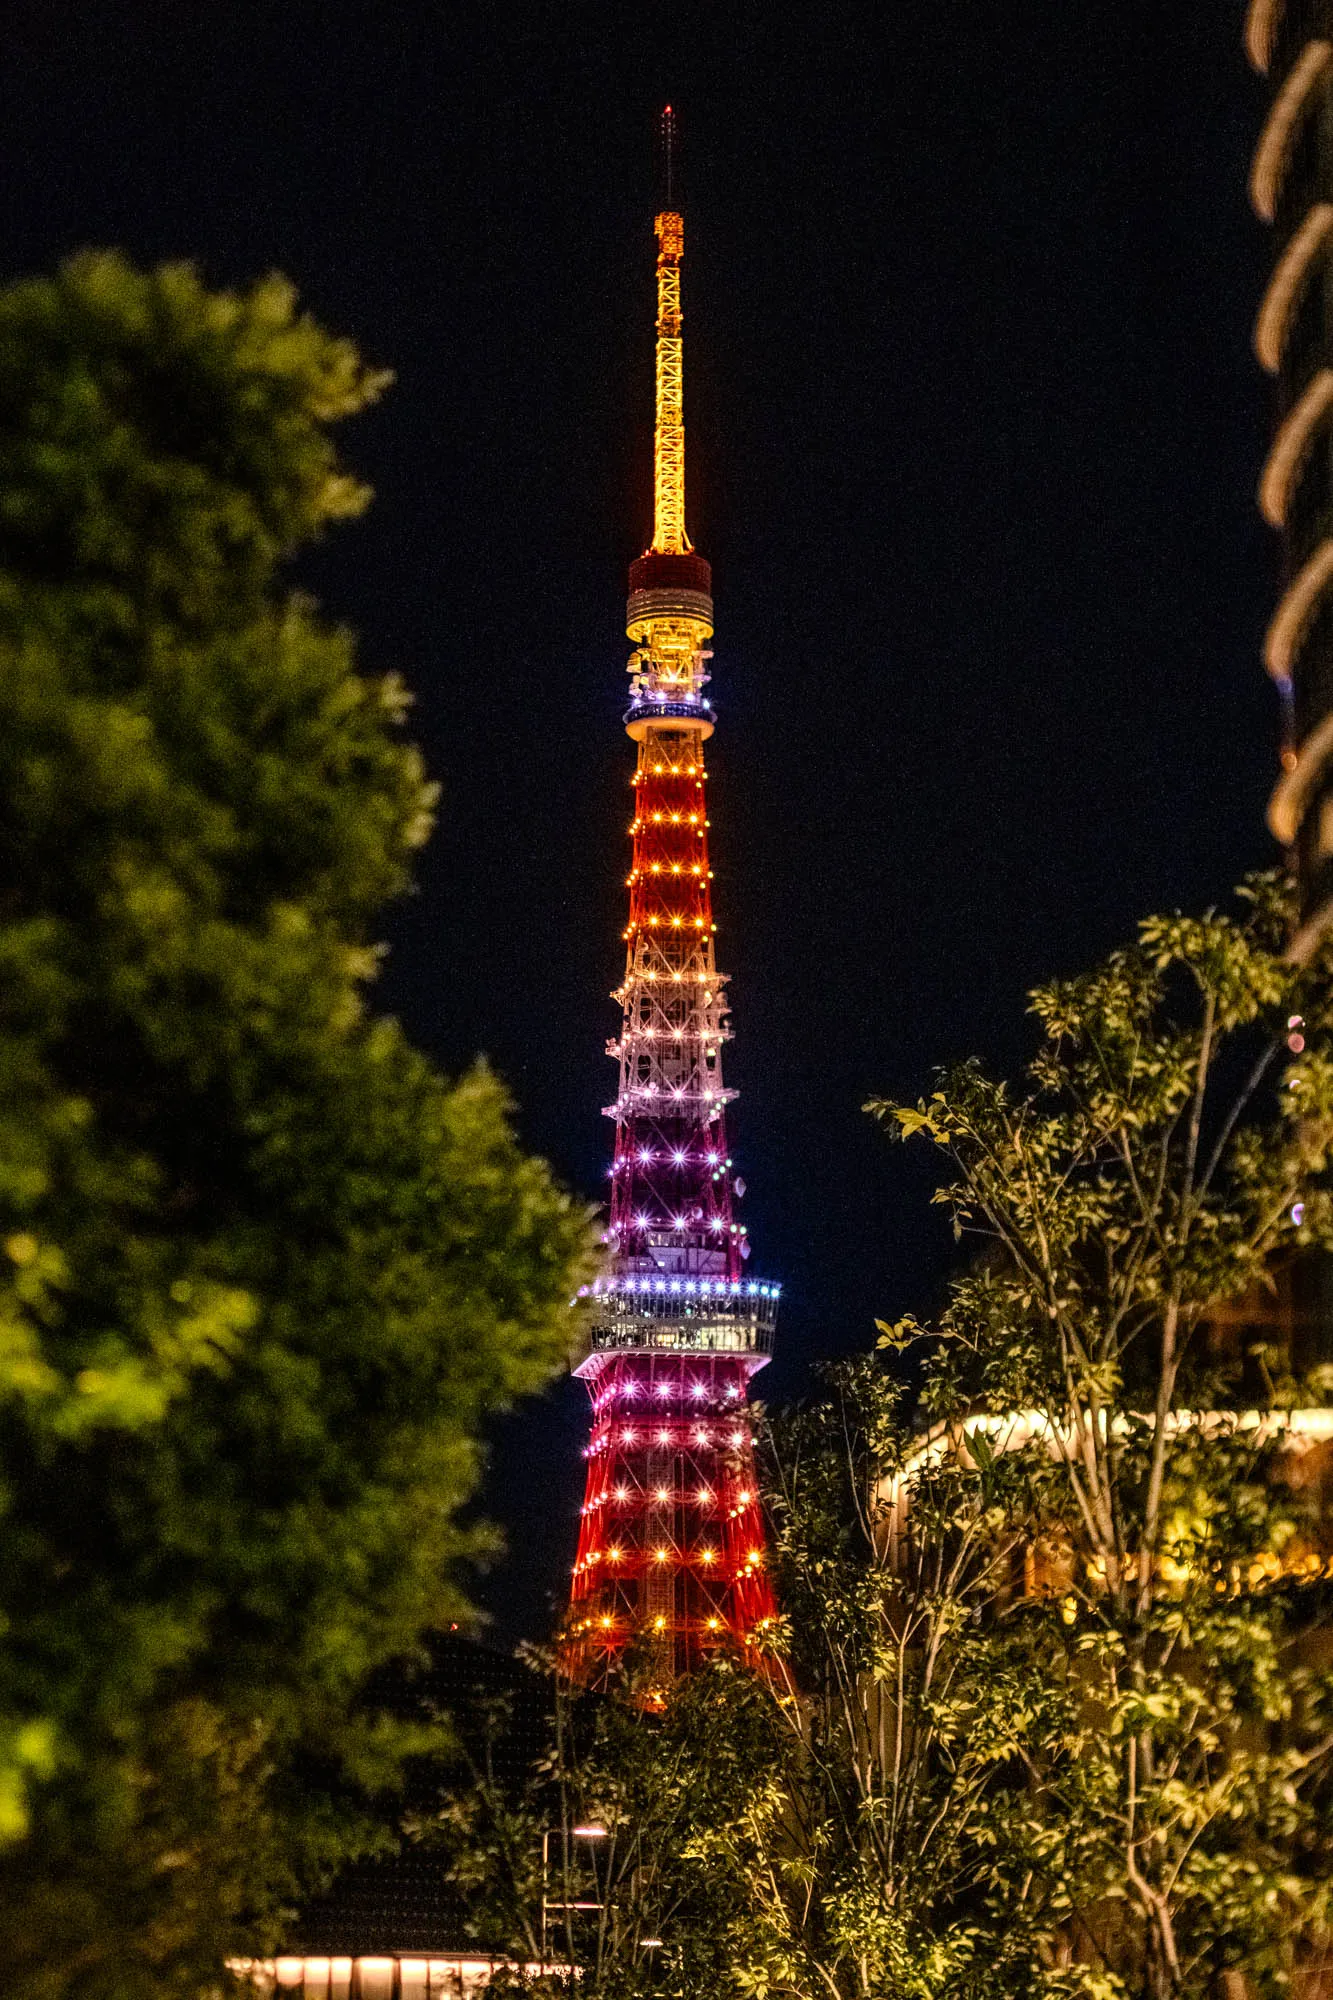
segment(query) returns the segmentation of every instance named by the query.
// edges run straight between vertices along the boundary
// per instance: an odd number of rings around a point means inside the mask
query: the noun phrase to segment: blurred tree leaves
[[[451,1084],[366,1005],[381,906],[403,888],[435,803],[416,752],[401,739],[402,687],[357,674],[353,642],[283,582],[282,562],[368,498],[341,463],[330,427],[372,401],[386,380],[298,311],[290,286],[272,278],[239,295],[210,292],[186,265],[142,273],[116,254],[90,254],[0,293],[0,1842],[0,1936],[9,1992],[39,1996],[197,1993],[240,1932],[254,1943],[277,1901],[366,1838],[345,1784],[388,1781],[402,1747],[390,1725],[355,1711],[367,1671],[460,1605],[449,1568],[464,1544],[455,1514],[474,1485],[482,1414],[549,1377],[570,1341],[566,1304],[588,1251],[588,1218],[514,1142],[502,1089],[483,1068]]]

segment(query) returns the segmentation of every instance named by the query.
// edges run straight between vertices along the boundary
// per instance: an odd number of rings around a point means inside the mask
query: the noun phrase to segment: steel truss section
[[[591,1678],[621,1650],[631,1635],[643,1636],[664,1679],[696,1669],[714,1649],[733,1641],[755,1645],[776,1612],[766,1559],[746,1387],[756,1356],[678,1354],[653,1355],[613,1353],[590,1357],[581,1370],[593,1399],[594,1428],[587,1450],[589,1469],[565,1644],[581,1678]]]

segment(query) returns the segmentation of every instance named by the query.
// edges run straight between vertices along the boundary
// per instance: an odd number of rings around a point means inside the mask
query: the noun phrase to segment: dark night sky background
[[[655,113],[670,98],[683,126],[690,530],[716,571],[718,732],[710,758],[719,945],[736,1012],[728,1080],[742,1090],[733,1131],[758,1269],[786,1281],[785,1319],[767,1393],[797,1392],[812,1359],[867,1342],[873,1316],[930,1310],[950,1261],[948,1234],[928,1206],[930,1161],[887,1147],[859,1110],[868,1093],[917,1094],[936,1063],[974,1051],[1010,1069],[1029,1047],[1024,990],[1117,944],[1155,906],[1202,906],[1272,854],[1261,813],[1275,770],[1276,708],[1258,661],[1275,564],[1253,503],[1268,397],[1248,344],[1266,253],[1244,189],[1263,98],[1240,48],[1242,0],[959,0],[877,5],[482,5],[9,0],[0,142],[0,277],[42,267],[81,243],[119,243],[141,258],[192,256],[220,283],[285,269],[316,313],[399,373],[395,392],[345,440],[379,497],[304,573],[332,613],[359,628],[368,669],[401,668],[417,692],[416,729],[445,798],[416,898],[393,915],[385,1000],[451,1068],[484,1049],[515,1089],[524,1136],[588,1195],[605,1189],[612,1068],[600,1051],[615,1025],[631,747],[622,732],[624,568],[649,533]],[[571,1382],[501,1425],[489,1492],[514,1554],[482,1587],[504,1636],[542,1629],[572,1551],[582,1476],[583,1395]]]

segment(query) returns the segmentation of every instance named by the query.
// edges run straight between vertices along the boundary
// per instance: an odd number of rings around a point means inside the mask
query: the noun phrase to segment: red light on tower
[[[593,1680],[636,1638],[657,1651],[663,1678],[689,1671],[724,1642],[749,1648],[774,1611],[745,1398],[748,1382],[771,1354],[779,1286],[747,1275],[750,1244],[734,1207],[742,1192],[728,1147],[721,1047],[731,1036],[725,976],[716,969],[704,752],[717,718],[706,693],[713,620],[710,565],[692,549],[685,527],[682,324],[680,290],[684,221],[669,207],[658,216],[654,535],[649,549],[630,566],[627,624],[631,697],[624,724],[637,746],[626,959],[620,1037],[609,1046],[619,1065],[610,1209],[608,1270],[587,1297],[590,1353],[579,1369],[594,1405],[583,1523],[561,1648],[569,1672]],[[669,172],[674,123],[669,105],[662,116]]]

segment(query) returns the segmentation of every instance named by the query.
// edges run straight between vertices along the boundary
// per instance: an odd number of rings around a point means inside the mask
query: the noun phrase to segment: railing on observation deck
[[[594,1350],[642,1348],[722,1353],[771,1353],[781,1286],[760,1280],[662,1278],[645,1276],[597,1281],[579,1300],[590,1320],[590,1341]]]
[[[656,721],[683,720],[716,723],[716,712],[709,701],[701,695],[693,696],[683,695],[672,697],[653,695],[636,695],[622,716],[626,725],[636,721]]]

